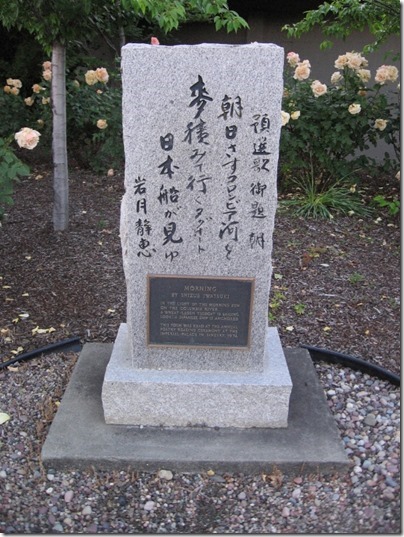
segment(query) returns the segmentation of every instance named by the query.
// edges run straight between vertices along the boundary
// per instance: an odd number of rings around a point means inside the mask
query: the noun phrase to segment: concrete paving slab
[[[42,462],[48,468],[70,470],[83,470],[92,467],[101,470],[123,469],[132,468],[136,470],[153,472],[163,468],[181,472],[203,472],[211,469],[217,472],[240,472],[247,473],[270,472],[275,466],[287,474],[328,473],[348,471],[348,463],[334,418],[329,411],[324,394],[307,349],[284,349],[293,385],[290,403],[288,427],[276,429],[196,428],[191,427],[179,428],[144,427],[123,425],[110,425],[105,423],[101,398],[101,391],[105,370],[112,351],[112,344],[89,343],[84,345],[59,408],[51,426],[42,450]]]

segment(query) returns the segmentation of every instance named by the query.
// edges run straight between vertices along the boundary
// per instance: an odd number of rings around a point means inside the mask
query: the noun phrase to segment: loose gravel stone
[[[71,502],[72,499],[74,495],[74,491],[70,490],[65,493],[64,498],[65,502],[67,503]]]
[[[155,506],[155,502],[150,500],[145,503],[144,508],[145,511],[150,511],[154,510]]]
[[[377,421],[377,420],[376,416],[372,413],[369,413],[364,420],[364,423],[369,426],[373,427],[376,425]]]
[[[91,506],[87,505],[83,508],[82,513],[82,515],[86,515],[84,516],[90,515],[92,514],[92,510]]]
[[[286,518],[290,516],[290,510],[286,505],[282,510],[282,516]]]
[[[288,476],[270,469],[264,475],[208,472],[199,474],[173,473],[165,468],[155,473],[121,471],[63,471],[48,469],[43,472],[40,460],[40,450],[50,421],[44,418],[44,394],[55,393],[55,400],[59,401],[67,382],[69,361],[52,355],[25,363],[17,372],[5,371],[0,392],[0,408],[13,417],[0,427],[2,442],[0,468],[0,532],[18,534],[35,533],[177,533],[249,533],[253,534],[286,533],[296,534],[307,533],[388,534],[400,532],[401,509],[400,504],[400,390],[386,381],[340,366],[315,362],[315,368],[340,434],[342,444],[352,465],[345,475],[300,475]],[[364,422],[371,415],[377,418],[373,426]]]
[[[158,472],[158,476],[161,480],[162,479],[169,481],[173,479],[173,474],[171,471],[167,470],[161,470]]]
[[[292,498],[296,499],[300,498],[301,494],[301,489],[299,488],[297,488],[293,490],[292,494]]]

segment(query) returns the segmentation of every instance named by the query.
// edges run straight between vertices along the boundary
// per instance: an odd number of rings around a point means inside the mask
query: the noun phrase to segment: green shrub
[[[21,160],[17,158],[10,146],[10,141],[0,138],[0,222],[3,218],[5,213],[6,207],[13,204],[14,183],[19,179],[17,177],[29,175],[30,171],[28,166],[24,164]]]
[[[99,172],[106,169],[122,165],[124,158],[122,135],[122,114],[121,110],[122,94],[120,77],[118,72],[103,70],[99,69],[77,72],[77,78],[68,82],[67,105],[67,124],[68,146],[81,164]],[[98,78],[91,73],[101,73]],[[101,80],[103,73],[105,82]]]
[[[343,213],[356,212],[361,209],[357,196],[353,196],[350,187],[358,182],[357,173],[374,165],[372,159],[360,153],[377,144],[382,139],[393,146],[399,161],[399,144],[398,140],[400,125],[399,104],[383,91],[385,83],[397,81],[399,71],[393,66],[381,66],[376,72],[374,85],[369,85],[371,74],[367,67],[368,61],[358,53],[348,53],[338,57],[335,63],[337,71],[332,75],[330,87],[310,78],[311,66],[308,60],[301,61],[297,53],[288,53],[282,109],[282,127],[280,150],[280,163],[281,179],[285,186],[298,187],[299,197],[293,202],[302,208],[309,201],[312,209],[302,211],[306,214],[330,216],[330,210]],[[328,208],[325,212],[318,208],[326,203]]]
[[[67,136],[68,148],[79,164],[99,172],[122,165],[124,157],[122,137],[122,118],[121,107],[122,93],[119,71],[109,72],[103,68],[91,69],[78,68],[68,73],[66,102],[67,108]],[[8,79],[0,95],[0,137],[10,137],[24,125],[40,130],[42,137],[42,144],[51,148],[52,122],[51,97],[51,62],[43,62],[42,79],[23,93],[29,95],[24,98],[20,90],[23,86],[21,80]]]

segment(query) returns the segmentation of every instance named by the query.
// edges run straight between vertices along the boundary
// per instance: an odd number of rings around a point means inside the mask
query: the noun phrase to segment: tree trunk
[[[66,109],[65,48],[61,43],[54,43],[52,50],[52,95],[53,129],[52,139],[53,153],[54,177],[53,183],[54,193],[53,218],[54,231],[64,231],[68,229],[69,213],[69,195],[68,174],[67,151],[66,128]]]

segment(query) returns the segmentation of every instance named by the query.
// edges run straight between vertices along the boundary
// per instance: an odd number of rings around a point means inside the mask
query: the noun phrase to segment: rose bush
[[[363,152],[383,139],[394,149],[397,161],[392,162],[390,156],[385,156],[385,164],[397,165],[400,160],[399,148],[400,110],[397,91],[383,91],[387,83],[394,84],[398,78],[398,69],[393,66],[383,65],[376,72],[373,85],[367,59],[357,52],[349,52],[337,58],[334,65],[337,70],[331,77],[329,84],[310,79],[311,67],[309,60],[301,60],[297,53],[291,52],[286,56],[285,83],[283,101],[280,158],[281,185],[295,185],[303,198],[293,202],[301,206],[309,196],[313,203],[318,197],[329,200],[330,196],[323,196],[327,192],[340,199],[347,195],[340,207],[340,211],[347,212],[362,210],[350,187],[359,181],[358,172],[371,169],[377,163]]]
[[[75,79],[68,82],[67,105],[68,124],[67,128],[69,145],[80,164],[90,167],[96,171],[103,171],[112,167],[120,167],[123,162],[122,119],[121,106],[122,96],[121,83],[119,71],[109,71],[103,67],[88,70],[84,73],[77,71]]]
[[[109,72],[104,66],[93,69],[78,68],[70,73],[67,80],[67,134],[69,148],[80,164],[98,171],[120,166],[123,160],[121,101],[121,87],[119,71]],[[49,60],[42,63],[42,79],[27,89],[19,79],[8,78],[0,95],[0,136],[8,137],[25,125],[38,130],[42,136],[42,145],[50,150],[52,122],[51,97],[52,64]]]
[[[21,161],[15,154],[11,146],[12,136],[7,139],[0,138],[0,223],[4,216],[6,205],[13,205],[13,199],[14,183],[21,176],[29,175],[30,171],[28,166]],[[18,133],[15,133],[14,137],[19,147],[31,150],[35,148],[39,141],[40,133],[27,127],[23,127]]]

